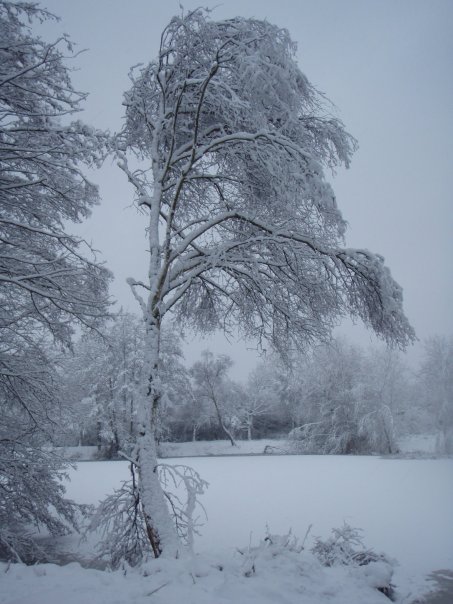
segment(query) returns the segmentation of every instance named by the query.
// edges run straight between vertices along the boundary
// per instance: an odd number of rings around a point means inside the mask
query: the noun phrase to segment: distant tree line
[[[226,355],[217,355],[207,350],[190,366],[185,365],[179,338],[173,333],[163,331],[161,376],[163,396],[159,419],[159,441],[180,441],[228,439],[234,446],[236,439],[289,438],[293,450],[302,453],[397,453],[398,437],[425,432],[437,434],[439,452],[452,452],[453,406],[453,338],[437,336],[426,341],[418,370],[410,370],[400,352],[383,346],[365,349],[344,339],[336,339],[293,357],[291,364],[283,363],[276,355],[263,359],[242,384],[229,376],[234,361]],[[71,411],[67,417],[67,428],[61,437],[61,444],[97,445],[107,457],[117,456],[120,449],[127,453],[134,438],[134,416],[140,383],[139,378],[143,360],[144,332],[142,320],[126,312],[111,322],[104,336],[91,332],[84,334],[75,344],[73,353],[63,360],[61,378],[65,393],[64,398]]]

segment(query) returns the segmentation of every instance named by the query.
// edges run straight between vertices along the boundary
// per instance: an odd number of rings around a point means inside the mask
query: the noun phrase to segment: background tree
[[[369,431],[369,439],[374,451],[385,453],[398,453],[397,437],[401,435],[406,431],[405,424],[405,417],[411,404],[410,397],[410,387],[407,367],[403,360],[399,351],[388,347],[381,346],[369,349],[363,356],[363,395],[370,412],[365,420],[370,422]]]
[[[170,422],[171,437],[177,441],[184,442],[190,440],[194,442],[200,438],[204,440],[214,439],[212,423],[213,417],[212,410],[208,400],[203,397],[197,396],[194,387],[193,380],[188,379],[187,385],[184,396],[180,398],[178,405],[173,408],[173,413]]]
[[[135,438],[135,417],[140,391],[140,380],[144,357],[144,322],[134,314],[120,312],[104,326],[102,335],[95,332],[87,332],[74,344],[73,351],[67,355],[62,368],[62,379],[65,399],[71,406],[72,423],[78,434],[83,431],[89,441],[80,444],[98,445],[103,455],[109,458],[117,457],[120,451],[129,455]],[[175,407],[182,405],[190,390],[187,370],[183,364],[183,358],[179,338],[170,331],[163,330],[161,351],[163,368],[161,374],[163,399],[160,411],[158,439],[167,439],[171,433],[171,425]]]
[[[398,365],[393,352],[375,351],[367,355],[360,347],[349,344],[342,338],[314,349],[313,353],[298,364],[298,377],[303,387],[300,388],[300,407],[299,416],[302,424],[291,433],[291,437],[296,443],[295,449],[308,453],[339,454],[376,453],[397,453],[397,448],[393,417],[403,391],[389,364],[391,359]]]
[[[269,421],[270,411],[276,407],[278,395],[275,391],[273,377],[266,363],[260,363],[250,374],[245,386],[239,393],[239,399],[237,403],[238,414],[241,421],[241,427],[245,428],[248,440],[252,439],[257,423],[260,419]]]
[[[304,379],[307,356],[301,353],[293,352],[292,356],[289,363],[285,360],[273,355],[267,365],[268,373],[272,376],[273,380],[275,395],[280,402],[280,416],[282,421],[280,432],[286,434],[291,430],[303,423],[303,413],[302,406],[303,394],[305,386]]]
[[[345,225],[331,188],[324,176],[324,169],[348,164],[356,143],[338,120],[330,116],[330,107],[296,66],[294,45],[287,32],[263,21],[238,18],[217,22],[208,20],[205,11],[197,10],[173,19],[163,32],[157,60],[131,73],[132,87],[125,95],[126,121],[117,143],[120,166],[134,187],[137,204],[148,214],[149,266],[147,281],[129,280],[143,311],[146,328],[146,357],[141,408],[138,416],[136,456],[144,517],[154,554],[178,555],[180,547],[157,476],[155,436],[161,394],[159,376],[159,345],[162,320],[170,313],[204,333],[216,329],[236,330],[260,343],[267,339],[284,355],[290,347],[328,337],[337,317],[349,313],[360,318],[384,338],[404,346],[414,335],[403,313],[401,290],[379,256],[367,251],[341,248]],[[133,169],[128,162],[131,152],[142,165]]]
[[[160,440],[169,440],[173,438],[172,427],[172,420],[177,414],[179,409],[192,395],[189,370],[186,366],[181,344],[181,339],[173,325],[169,324],[161,332],[160,355],[161,360],[160,371],[160,378],[162,398],[160,404],[158,414],[157,435]],[[143,330],[143,322],[141,326]]]
[[[69,429],[64,442],[59,444],[72,446],[77,445],[101,445],[101,438],[102,426],[98,411],[103,407],[100,398],[104,377],[103,373],[105,368],[104,358],[104,344],[100,334],[83,333],[74,343],[71,350],[64,355],[60,364],[61,391],[63,399],[67,402],[67,416],[66,423]]]
[[[226,355],[219,355],[216,357],[211,351],[203,351],[200,360],[194,363],[191,369],[191,374],[195,382],[194,397],[208,401],[213,407],[220,431],[229,439],[233,447],[235,443],[231,429],[227,426],[227,422],[225,416],[228,403],[228,396],[232,386],[227,383],[227,374],[233,363],[230,357]]]
[[[422,399],[424,406],[429,409],[437,435],[437,449],[439,453],[453,453],[453,337],[435,336],[425,341],[425,348],[418,379],[418,383],[420,387],[419,395]]]
[[[117,457],[120,449],[127,450],[127,442],[131,441],[131,429],[134,400],[134,383],[129,374],[131,368],[123,354],[134,341],[122,339],[112,340],[113,331],[118,335],[117,325],[110,325],[103,336],[96,333],[85,333],[74,345],[73,353],[67,355],[62,365],[62,377],[64,396],[70,405],[71,422],[75,429],[75,436],[81,444],[96,445],[108,458]],[[131,330],[128,335],[132,336]]]
[[[366,440],[360,433],[360,421],[363,416],[360,375],[362,370],[360,350],[349,345],[342,341],[332,341],[331,343],[315,348],[311,356],[306,359],[304,364],[299,364],[303,386],[300,414],[302,425],[294,430],[291,434],[298,444],[298,449],[308,453],[340,454],[365,452]]]
[[[31,3],[15,3],[2,0],[0,4],[0,389],[0,554],[28,560],[38,555],[34,532],[43,524],[52,534],[66,532],[75,519],[74,507],[62,497],[64,490],[60,482],[60,460],[43,446],[52,441],[58,416],[58,393],[53,355],[46,351],[53,346],[70,344],[74,321],[92,328],[106,314],[108,272],[96,262],[94,253],[84,241],[66,233],[65,224],[84,220],[98,201],[97,189],[83,175],[80,167],[99,165],[106,136],[70,119],[85,97],[73,89],[63,52],[71,52],[71,45],[66,36],[49,45],[34,35],[28,23],[54,17]]]

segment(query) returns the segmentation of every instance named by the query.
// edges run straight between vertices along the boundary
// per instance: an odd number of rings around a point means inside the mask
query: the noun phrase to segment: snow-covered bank
[[[257,440],[236,440],[236,447],[226,440],[179,442],[163,442],[159,444],[158,453],[161,458],[178,457],[217,456],[279,454],[287,453],[291,446],[287,439],[261,439]],[[435,450],[436,436],[431,434],[420,434],[400,438],[398,445],[402,455],[419,456],[434,456]],[[73,461],[90,461],[102,459],[102,450],[95,446],[76,446],[62,448],[65,457]]]
[[[51,565],[28,567],[13,565],[8,569],[0,563],[3,590],[0,599],[2,604],[97,604],[234,604],[340,604],[385,604],[390,601],[373,586],[381,571],[377,566],[370,575],[368,567],[349,569],[345,567],[324,568],[311,554],[288,552],[274,555],[269,548],[253,559],[255,571],[248,574],[249,559],[245,560],[239,554],[220,557],[200,556],[191,560],[156,560],[139,570],[108,572],[83,569],[75,563],[62,567]]]
[[[248,457],[196,457],[183,462],[194,467],[211,485],[202,499],[209,518],[194,546],[199,554],[197,563],[156,561],[148,566],[149,578],[129,571],[127,575],[82,569],[74,564],[60,569],[51,565],[22,569],[14,565],[1,579],[1,604],[84,604],[88,599],[90,604],[139,603],[152,601],[157,603],[240,604],[369,604],[390,602],[382,594],[370,589],[365,575],[358,576],[346,568],[323,569],[305,552],[298,554],[287,552],[275,557],[264,552],[259,553],[255,573],[250,578],[243,575],[245,559],[236,552],[236,547],[257,546],[264,536],[267,524],[271,533],[286,534],[291,527],[294,535],[303,538],[309,525],[313,525],[307,543],[308,548],[314,536],[327,537],[333,528],[344,524],[362,528],[364,544],[398,561],[393,580],[400,602],[407,604],[416,600],[429,587],[424,580],[433,570],[453,569],[453,459],[382,459],[377,457],[299,456],[252,456]],[[79,463],[78,469],[71,472],[68,495],[80,502],[95,503],[128,477],[128,464],[124,462]]]
[[[250,455],[273,454],[278,454],[285,453],[288,448],[288,442],[285,440],[261,439],[259,440],[237,440],[235,446],[231,445],[230,441],[226,440],[210,441],[199,441],[175,443],[165,442],[159,444],[159,455],[162,457],[187,457],[210,456]]]
[[[176,442],[163,442],[159,444],[158,451],[159,457],[167,458],[208,456],[278,454],[287,452],[288,444],[286,440],[264,439],[258,440],[237,440],[235,446],[231,445],[230,441],[226,440],[204,441]],[[95,446],[75,446],[71,447],[61,447],[60,450],[67,459],[73,461],[90,461],[101,460],[103,455],[102,448]]]
[[[312,523],[311,535],[327,537],[333,527],[342,526],[344,522],[362,529],[366,545],[397,559],[398,563],[395,580],[408,593],[413,590],[416,595],[425,578],[431,571],[453,567],[453,459],[399,460],[374,457],[300,456],[193,458],[183,462],[194,467],[211,485],[202,499],[209,518],[196,545],[197,552],[205,553],[234,548],[248,542],[257,543],[264,535],[266,524],[273,533],[285,534],[291,527],[294,534],[301,537]],[[67,494],[80,502],[95,503],[127,477],[127,462],[79,464],[78,470],[73,472]]]
[[[435,455],[436,451],[436,434],[415,434],[400,438],[398,444],[401,452],[414,455]]]

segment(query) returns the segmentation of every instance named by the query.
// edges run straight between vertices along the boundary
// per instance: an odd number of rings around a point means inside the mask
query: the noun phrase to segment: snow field
[[[249,457],[212,457],[171,460],[166,459],[164,463],[184,463],[195,468],[210,485],[202,499],[208,518],[195,545],[197,552],[204,553],[245,546],[250,542],[256,545],[265,535],[266,525],[272,533],[286,534],[290,528],[294,535],[302,539],[311,524],[310,536],[328,537],[332,528],[342,526],[344,522],[362,529],[365,545],[396,559],[398,563],[394,580],[417,591],[429,572],[442,568],[453,569],[453,459],[427,459],[405,460],[363,456],[253,456]],[[79,464],[78,469],[72,473],[67,496],[84,503],[96,503],[128,476],[127,462],[92,462]]]
[[[314,536],[328,537],[333,527],[341,527],[344,522],[363,529],[363,539],[366,546],[385,553],[398,561],[393,579],[399,602],[409,604],[430,588],[425,578],[436,569],[453,569],[453,459],[401,460],[372,457],[310,456],[253,456],[249,457],[213,457],[165,460],[165,463],[185,463],[195,468],[210,485],[202,500],[209,517],[195,545],[198,556],[194,559],[151,561],[144,569],[113,573],[83,569],[76,563],[61,567],[45,565],[38,567],[11,566],[6,574],[0,571],[0,603],[5,604],[84,604],[148,603],[167,604],[371,604],[388,604],[388,599],[371,587],[389,570],[380,563],[356,569],[343,567],[324,568],[307,550],[301,552],[258,547],[268,528],[271,534],[286,534],[290,528],[301,541],[311,523],[312,528],[306,544],[311,545]],[[95,503],[128,477],[128,464],[124,462],[83,462],[72,472],[67,495],[80,502]]]

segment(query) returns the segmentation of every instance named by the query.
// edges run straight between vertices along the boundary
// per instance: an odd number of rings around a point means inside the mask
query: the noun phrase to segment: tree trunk
[[[247,429],[247,437],[248,441],[251,441],[252,439],[252,430],[253,418],[251,417],[248,418]]]
[[[159,134],[164,117],[164,106],[161,98],[159,111],[160,117],[155,127],[151,151],[153,179],[153,193],[149,208],[149,221],[148,238],[149,244],[148,299],[146,303],[139,297],[146,325],[145,360],[142,378],[142,389],[137,411],[137,455],[139,467],[139,493],[148,536],[155,557],[179,557],[182,552],[182,545],[177,535],[175,524],[169,510],[166,497],[159,480],[158,469],[156,436],[161,390],[159,376],[160,338],[161,322],[160,305],[162,301],[162,294],[160,281],[162,264],[164,258],[159,239],[159,226],[162,190],[159,144]]]
[[[156,558],[161,556],[178,558],[182,553],[182,546],[177,536],[173,520],[170,515],[165,495],[159,480],[158,471],[158,463],[156,451],[156,444],[154,436],[151,431],[145,434],[141,434],[138,438],[139,489],[141,503],[146,525],[146,529],[153,553]]]
[[[147,532],[154,556],[179,557],[182,553],[182,546],[177,535],[174,522],[170,514],[165,494],[159,481],[156,438],[156,431],[157,413],[161,394],[159,386],[158,371],[160,328],[158,321],[152,321],[147,326],[146,367],[147,377],[137,411],[137,455],[139,479],[139,489],[141,504],[145,519]]]
[[[220,428],[225,433],[229,440],[232,446],[236,446],[236,444],[233,437],[231,433],[224,424],[222,415],[218,404],[216,398],[214,394],[212,394],[212,400],[214,404],[216,411]]]

